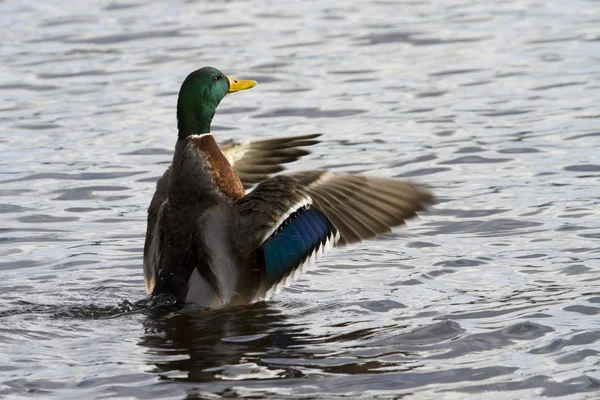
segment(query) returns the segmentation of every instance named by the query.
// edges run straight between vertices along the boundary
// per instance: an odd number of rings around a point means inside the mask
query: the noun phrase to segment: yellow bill
[[[226,93],[231,93],[252,88],[256,85],[256,81],[250,80],[239,80],[232,78],[228,77],[229,82],[230,86],[228,92]]]

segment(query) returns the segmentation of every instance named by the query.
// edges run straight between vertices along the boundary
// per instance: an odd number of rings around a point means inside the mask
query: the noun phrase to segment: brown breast
[[[191,138],[191,146],[199,150],[204,156],[211,168],[214,181],[217,186],[224,195],[232,199],[237,199],[245,196],[245,192],[242,184],[239,178],[219,148],[214,138],[211,134],[207,134],[200,136]]]

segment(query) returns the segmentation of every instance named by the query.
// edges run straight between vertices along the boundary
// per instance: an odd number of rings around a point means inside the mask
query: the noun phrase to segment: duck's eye
[[[213,79],[213,81],[216,81],[220,79],[220,77],[218,76],[214,76]]]

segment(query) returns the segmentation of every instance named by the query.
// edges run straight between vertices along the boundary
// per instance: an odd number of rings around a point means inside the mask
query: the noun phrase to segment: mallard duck
[[[300,147],[316,144],[316,135],[253,141],[246,143],[232,142],[220,149],[210,131],[211,121],[220,102],[227,94],[252,88],[257,82],[228,78],[215,68],[205,67],[190,73],[181,86],[177,106],[178,137],[172,163],[159,181],[148,211],[148,222],[144,252],[144,273],[147,292],[152,295],[167,293],[174,295],[179,303],[212,309],[243,305],[268,297],[287,284],[331,247],[345,245],[376,237],[414,216],[433,200],[432,195],[419,187],[403,181],[357,175],[336,175],[322,169],[269,176],[282,170],[281,164],[293,161],[308,152]],[[248,194],[244,190],[258,183]]]

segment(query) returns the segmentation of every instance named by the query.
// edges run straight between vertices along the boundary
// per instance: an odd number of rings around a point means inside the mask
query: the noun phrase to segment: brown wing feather
[[[325,171],[308,171],[285,175],[279,175],[261,182],[252,192],[235,202],[235,219],[233,225],[233,244],[243,258],[254,262],[247,262],[249,273],[261,278],[261,284],[254,295],[266,298],[269,294],[296,277],[298,270],[302,271],[305,264],[315,260],[338,239],[337,245],[345,245],[376,237],[380,234],[390,232],[393,227],[403,224],[405,219],[413,216],[434,200],[433,196],[417,186],[396,180],[353,175],[334,175]],[[298,217],[316,208],[329,220],[324,225],[309,223],[307,217]],[[321,242],[314,242],[315,235],[321,238]],[[297,251],[305,246],[305,252]],[[305,235],[312,230],[312,235]]]
[[[405,220],[416,215],[416,212],[424,210],[426,205],[432,203],[434,199],[432,195],[418,186],[405,182],[391,179],[352,175],[334,175],[329,173],[323,175],[316,181],[308,186],[307,192],[313,200],[313,204],[320,208],[331,220],[338,229],[340,234],[340,239],[337,245],[341,246],[376,237],[380,234],[389,232],[391,228],[403,224]],[[304,172],[290,175],[305,178]]]
[[[392,228],[403,224],[406,219],[414,216],[434,201],[434,196],[420,187],[407,182],[391,179],[354,175],[335,175],[326,171],[307,171],[285,175],[281,175],[268,179],[257,186],[253,192],[237,202],[237,242],[246,244],[244,251],[251,251],[261,244],[265,234],[271,230],[289,210],[307,198],[311,200],[313,205],[322,211],[338,230],[340,237],[337,245],[341,246],[374,238],[381,234],[390,232]]]
[[[265,234],[274,227],[285,214],[296,204],[308,196],[303,193],[300,186],[286,175],[279,175],[261,182],[254,190],[236,203],[235,241],[241,254],[249,254],[262,244]]]
[[[319,143],[317,139],[321,134],[313,134],[309,135],[260,140],[243,143],[239,142],[226,142],[221,146],[221,150],[232,166],[242,182],[245,190],[262,181],[271,175],[280,172],[284,170],[283,164],[295,161],[301,157],[309,154],[309,151],[301,148]]]
[[[154,284],[156,271],[154,271],[149,260],[150,246],[153,241],[154,229],[157,221],[160,208],[163,203],[167,198],[168,181],[171,167],[169,167],[157,182],[156,189],[148,209],[147,226],[146,238],[144,248],[144,273],[146,288],[149,293],[152,291]]]

